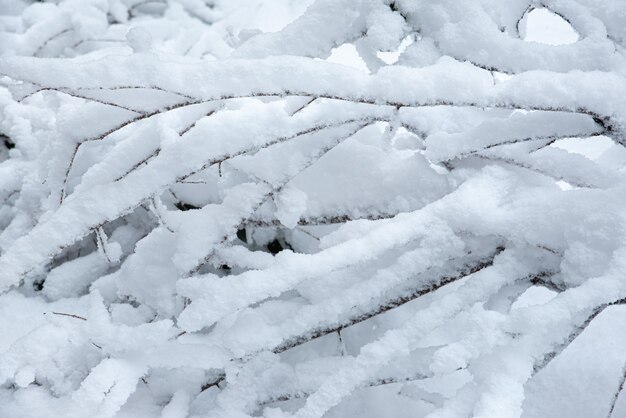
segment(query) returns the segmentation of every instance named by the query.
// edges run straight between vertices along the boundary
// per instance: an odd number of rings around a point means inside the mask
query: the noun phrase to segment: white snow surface
[[[161,418],[240,417],[616,418],[626,416],[626,333],[626,4],[621,0],[236,0],[0,0],[0,418]]]

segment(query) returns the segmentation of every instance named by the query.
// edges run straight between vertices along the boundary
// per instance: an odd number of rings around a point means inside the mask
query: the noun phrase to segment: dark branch
[[[71,317],[77,319],[84,320],[82,321],[86,321],[88,320],[84,317],[78,315],[65,313],[59,312],[51,312],[52,314],[62,316]]]

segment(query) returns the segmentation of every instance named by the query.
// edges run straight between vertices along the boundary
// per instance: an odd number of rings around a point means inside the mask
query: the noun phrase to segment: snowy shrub
[[[218,0],[60,0],[54,1],[0,0],[0,417],[56,417],[442,417],[525,418],[626,416],[626,396],[620,396],[626,365],[626,213],[626,24],[626,6],[621,0],[317,0]]]

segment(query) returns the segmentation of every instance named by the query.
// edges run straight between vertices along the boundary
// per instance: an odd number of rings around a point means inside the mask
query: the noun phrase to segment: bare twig
[[[65,313],[59,312],[54,312],[53,310],[52,314],[62,316],[71,317],[77,319],[84,320],[82,321],[86,321],[88,320],[84,317],[74,314]]]
[[[298,113],[305,109],[307,107],[314,102],[317,98],[313,97],[310,97],[306,102],[295,110],[291,112],[290,116],[293,116]]]
[[[201,392],[206,390],[212,387],[219,387],[220,384],[226,379],[226,375],[224,373],[220,373],[218,376],[209,382],[206,383],[201,386]]]

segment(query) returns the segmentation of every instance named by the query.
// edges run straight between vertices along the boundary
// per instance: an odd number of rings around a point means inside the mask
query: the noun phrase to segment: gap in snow
[[[528,42],[534,42],[551,45],[556,45],[573,44],[579,40],[579,36],[570,23],[561,17],[545,8],[535,8],[525,15],[520,24],[522,39]]]
[[[326,61],[351,67],[355,68],[364,72],[369,73],[367,66],[361,57],[358,53],[355,46],[349,43],[345,43],[331,50],[331,54],[326,60]]]
[[[500,72],[496,71],[492,71],[492,76],[493,76],[496,83],[501,83],[505,82],[509,80],[513,77],[513,75]]]
[[[520,295],[512,305],[510,309],[512,310],[529,307],[531,306],[542,305],[548,302],[554,298],[558,294],[554,291],[541,286],[531,286],[521,295]]]
[[[415,37],[411,34],[406,36],[401,42],[398,47],[395,51],[378,51],[377,54],[378,58],[379,58],[388,65],[392,65],[396,63],[401,55],[406,49],[410,45],[415,42]]]
[[[557,185],[561,190],[566,191],[575,189],[571,184],[561,180],[557,181],[556,182]]]
[[[604,152],[614,145],[614,142],[609,138],[605,136],[593,136],[595,137],[577,138],[567,138],[559,140],[550,146],[565,150],[571,153],[574,153],[582,155],[591,160],[595,160],[601,156]]]
[[[264,32],[277,32],[301,16],[315,0],[274,0],[266,2],[262,2],[258,0],[240,0],[236,1],[226,1],[220,2],[223,10],[224,19],[220,20],[219,26],[224,27],[232,26],[242,29],[258,29]]]

